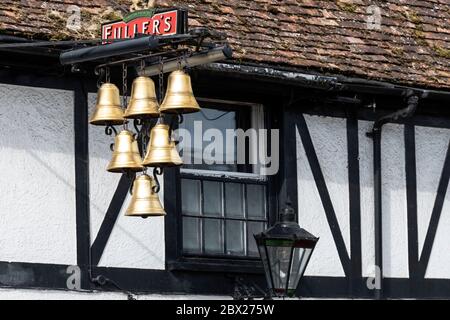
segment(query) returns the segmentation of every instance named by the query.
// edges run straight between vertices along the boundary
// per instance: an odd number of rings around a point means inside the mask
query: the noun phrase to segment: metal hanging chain
[[[184,68],[186,73],[189,73],[190,67],[188,61],[188,52],[187,52],[183,54],[183,58],[185,65],[185,67]]]
[[[180,56],[177,58],[177,66],[178,70],[182,70],[182,60]]]
[[[95,74],[98,75],[97,84],[97,88],[100,88],[102,84],[106,83],[110,83],[110,68],[108,67],[103,67],[101,68],[96,68],[95,70]],[[104,80],[103,78],[104,76]]]
[[[159,103],[162,104],[163,100],[163,95],[164,87],[163,89],[164,83],[164,66],[163,59],[161,56],[159,59],[159,97]]]
[[[143,74],[145,70],[145,61],[143,58],[140,62],[140,68],[141,74]]]
[[[96,83],[98,90],[104,82],[103,83],[102,79],[105,74],[105,70],[104,68],[100,68],[95,70],[95,74],[98,75],[97,83]]]
[[[126,64],[123,64],[122,66],[123,70],[122,74],[123,86],[123,94],[122,98],[123,102],[123,108],[126,109],[128,104],[128,96],[127,98],[128,90],[127,85],[128,69]],[[125,118],[124,121],[123,126],[125,130],[128,130],[127,120]]]
[[[111,68],[107,67],[105,69],[105,79],[106,83],[110,83],[110,69]]]

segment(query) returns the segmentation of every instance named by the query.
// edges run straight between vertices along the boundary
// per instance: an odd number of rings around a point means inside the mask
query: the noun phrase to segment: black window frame
[[[181,180],[183,177],[188,178],[197,178],[227,182],[264,184],[266,188],[267,202],[267,226],[273,225],[276,219],[276,214],[278,207],[278,184],[279,174],[271,176],[254,176],[244,177],[238,174],[233,174],[218,177],[213,174],[205,176],[200,174],[181,172],[179,167],[165,169],[164,175],[164,202],[166,211],[168,214],[165,219],[166,226],[165,230],[166,234],[166,269],[170,271],[179,272],[185,271],[188,272],[194,271],[230,273],[257,274],[263,274],[264,272],[259,256],[214,256],[190,254],[183,253],[183,234],[181,200]],[[272,104],[263,104],[259,102],[241,102],[235,99],[219,99],[227,102],[223,104],[217,103],[210,104],[216,108],[219,104],[223,107],[230,103],[234,103],[239,106],[246,107],[251,104],[256,105],[261,105],[263,109],[263,129],[269,129],[273,128],[278,119],[278,115],[273,112]],[[249,127],[251,127],[251,118],[247,119],[239,119],[239,123],[250,123]],[[270,150],[270,138],[266,149]]]
[[[266,228],[268,227],[270,214],[268,207],[269,207],[268,200],[270,195],[269,190],[269,183],[268,179],[248,177],[250,178],[234,177],[221,177],[190,173],[182,173],[180,175],[182,179],[187,179],[201,181],[214,181],[224,183],[236,183],[244,185],[244,195],[246,192],[246,185],[261,185],[265,187],[265,191],[266,201],[265,205],[266,219],[257,219],[249,218],[246,216],[242,218],[236,218],[223,216],[219,217],[206,216],[202,215],[199,216],[188,214],[181,212],[181,220],[184,217],[188,217],[200,219],[209,219],[222,220],[225,224],[229,221],[255,222],[264,223]],[[254,256],[246,255],[227,255],[226,253],[220,254],[196,253],[183,251],[183,256],[187,258],[205,258],[231,260],[259,260],[259,255]],[[249,239],[247,230],[245,230],[246,244],[246,251],[248,248],[248,243]],[[225,248],[226,248],[226,230],[224,225],[223,235]],[[204,228],[202,228],[202,242],[204,242],[205,234]],[[245,206],[244,211],[248,213],[247,201],[245,200]]]

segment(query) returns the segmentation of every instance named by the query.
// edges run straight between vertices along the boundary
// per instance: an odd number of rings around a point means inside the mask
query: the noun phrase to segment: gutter
[[[367,133],[367,136],[373,138],[373,155],[374,177],[374,223],[375,245],[375,262],[376,270],[379,271],[376,275],[376,282],[377,286],[375,290],[375,299],[382,299],[383,295],[383,256],[382,233],[382,178],[381,155],[381,138],[383,125],[389,122],[395,121],[401,118],[404,119],[412,117],[417,109],[419,101],[419,97],[418,93],[409,89],[403,92],[403,95],[407,103],[407,107],[377,119],[374,123],[372,131]],[[420,98],[426,98],[427,94],[423,92]]]
[[[228,73],[241,76],[255,77],[264,78],[264,80],[270,80],[274,82],[278,82],[298,84],[308,87],[312,87],[320,89],[331,90],[338,90],[339,86],[338,79],[335,77],[323,76],[297,72],[292,70],[287,70],[277,69],[270,67],[266,67],[246,64],[226,63],[213,63],[197,67],[197,69],[211,71],[215,71],[223,73]]]
[[[297,68],[277,67],[249,63],[243,64],[235,62],[229,62],[225,63],[213,63],[197,67],[197,69],[209,71],[213,71],[232,74],[240,77],[245,76],[253,78],[258,78],[280,83],[289,83],[306,87],[321,89],[329,91],[350,91],[378,95],[402,96],[406,90],[411,90],[424,97],[424,99],[450,101],[450,91],[426,89],[393,84],[388,82],[341,76],[326,76],[318,74],[303,72],[299,72]]]
[[[30,40],[23,38],[14,36],[6,35],[0,35],[0,43],[22,43],[29,42]]]

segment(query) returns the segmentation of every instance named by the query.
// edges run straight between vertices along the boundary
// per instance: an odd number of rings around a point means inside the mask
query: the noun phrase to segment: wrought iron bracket
[[[155,167],[153,170],[153,177],[155,181],[156,185],[152,187],[153,192],[158,193],[159,193],[160,189],[160,183],[158,179],[158,175],[162,175],[163,173],[163,168],[161,167]]]
[[[105,125],[105,134],[109,136],[112,136],[113,132],[116,137],[118,133],[114,126],[110,124],[109,123],[106,127]]]
[[[235,284],[233,298],[235,300],[250,300],[259,299],[268,300],[272,300],[272,296],[270,291],[265,291],[258,286],[254,283],[248,284],[244,283],[242,278],[238,277],[234,277]]]
[[[102,275],[100,275],[93,278],[91,278],[91,282],[101,287],[105,286],[109,284],[111,285],[120,291],[127,295],[127,299],[130,300],[138,300],[136,299],[136,295],[131,292],[122,288],[114,281]]]

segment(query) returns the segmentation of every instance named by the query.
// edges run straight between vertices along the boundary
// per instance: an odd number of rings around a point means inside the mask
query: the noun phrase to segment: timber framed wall
[[[346,106],[319,108],[306,101],[292,103],[291,90],[302,94],[305,89],[248,80],[237,83],[227,76],[202,71],[193,73],[194,86],[198,84],[197,92],[207,92],[211,97],[232,99],[244,97],[251,102],[263,101],[280,114],[272,117],[273,127],[282,129],[284,157],[272,201],[281,205],[289,197],[298,205],[300,224],[321,238],[319,246],[337,248],[329,253],[318,247],[300,287],[299,295],[319,297],[373,297],[373,292],[366,285],[372,254],[372,239],[370,235],[373,213],[367,195],[371,193],[370,152],[371,141],[365,135],[374,119],[383,111],[372,112]],[[127,180],[116,175],[107,178],[94,174],[106,165],[107,155],[96,147],[105,141],[90,140],[94,135],[86,122],[96,89],[93,81],[80,78],[42,76],[28,72],[1,71],[0,76],[1,86],[11,86],[25,94],[27,90],[37,90],[45,95],[45,90],[63,90],[68,97],[65,101],[71,105],[51,110],[60,119],[56,123],[49,119],[43,123],[70,128],[73,136],[62,135],[74,143],[68,146],[72,162],[63,163],[62,171],[72,173],[73,193],[73,230],[69,231],[73,244],[66,243],[71,259],[25,261],[19,257],[11,259],[0,258],[0,286],[18,288],[67,289],[68,267],[74,263],[82,268],[82,290],[117,290],[112,286],[98,287],[89,281],[89,276],[105,275],[126,290],[138,292],[199,294],[232,294],[236,275],[263,285],[263,274],[251,274],[241,271],[226,274],[221,267],[207,271],[167,271],[166,260],[171,257],[178,232],[173,220],[151,222],[135,227],[120,220],[122,204],[126,201]],[[392,259],[393,266],[384,280],[383,298],[410,297],[450,297],[450,276],[443,270],[450,260],[445,247],[449,217],[448,199],[450,119],[446,116],[431,115],[420,111],[415,117],[401,124],[388,124],[383,135],[383,170],[396,172],[385,179],[388,191],[391,183],[397,186],[400,208],[394,222],[400,224],[401,242],[389,238],[393,231],[392,225],[385,224],[386,247],[398,242],[402,248],[384,252],[394,260],[398,249],[401,265]],[[121,254],[134,248],[140,253],[134,261]],[[176,180],[177,171],[167,171],[165,183]],[[150,253],[147,246],[156,238],[155,244],[164,249]],[[135,232],[140,236],[125,242],[123,236]],[[176,202],[166,202],[168,212],[175,210]],[[47,214],[43,211],[32,213],[45,220]],[[177,186],[165,184],[165,195]],[[108,185],[107,191],[99,189],[100,181]],[[338,173],[339,184],[333,183],[333,174]],[[54,251],[52,247],[44,246],[42,252]],[[427,111],[425,99],[421,104],[422,111]],[[92,203],[92,192],[100,202]],[[320,226],[314,223],[312,213],[317,221],[323,221]],[[62,110],[66,110],[65,116],[73,122],[64,120]],[[46,188],[45,184],[36,184],[35,188]],[[29,106],[40,105],[31,99]],[[4,182],[1,188],[8,188],[9,182]],[[4,221],[2,228],[8,228],[8,221]],[[425,183],[427,192],[420,191]],[[15,108],[6,104],[1,108]],[[423,175],[424,170],[432,170]]]

